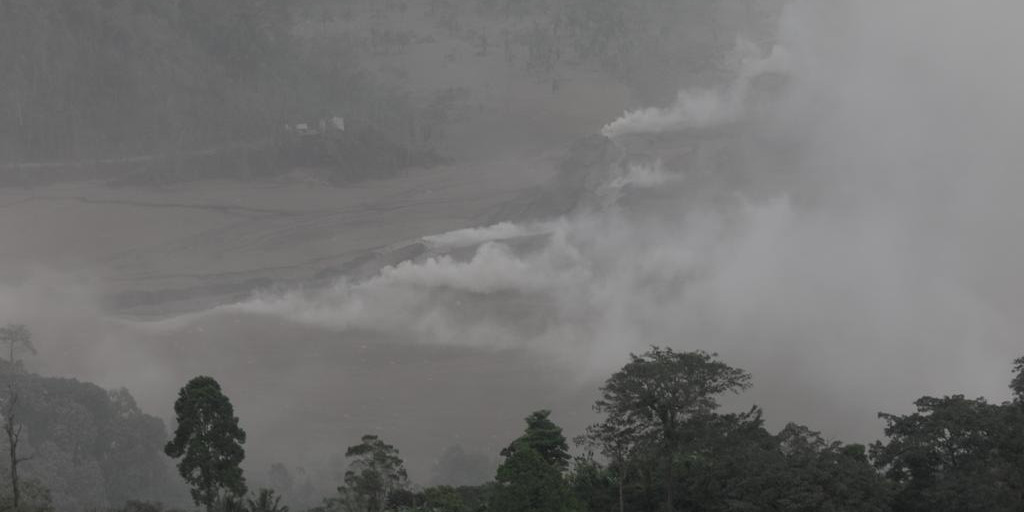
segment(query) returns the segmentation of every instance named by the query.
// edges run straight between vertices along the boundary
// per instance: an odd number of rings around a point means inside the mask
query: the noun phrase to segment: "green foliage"
[[[27,352],[31,354],[36,354],[36,350],[31,340],[32,338],[29,329],[24,324],[8,324],[0,329],[0,345],[7,354],[9,363],[16,364],[18,352]]]
[[[462,497],[454,487],[448,486],[437,486],[424,489],[423,494],[423,506],[428,510],[439,512],[467,512],[468,508]]]
[[[576,493],[593,510],[607,509],[594,486],[603,487],[605,478],[617,488],[619,509],[624,510],[624,489],[627,479],[632,477],[638,463],[643,460],[645,450],[650,451],[645,439],[639,437],[635,426],[621,423],[622,417],[610,417],[599,423],[587,427],[586,433],[575,440],[577,444],[591,449],[596,448],[610,463],[609,467],[597,473],[592,457],[579,461],[574,471],[574,477]]]
[[[638,435],[657,433],[666,437],[675,437],[677,429],[683,428],[686,420],[718,409],[717,396],[727,392],[740,392],[750,387],[750,375],[741,369],[733,368],[715,359],[717,355],[700,351],[678,353],[669,348],[654,347],[641,356],[631,355],[629,363],[609,378],[601,389],[602,397],[595,405],[595,411],[606,413],[624,427],[634,427]]]
[[[54,512],[57,510],[54,506],[52,497],[50,491],[43,483],[36,479],[29,479],[21,481],[21,490],[20,505],[15,512]],[[0,510],[14,510],[10,488],[6,488],[0,498]]]
[[[656,347],[641,356],[631,356],[630,362],[607,381],[595,409],[608,415],[605,420],[588,428],[577,441],[581,446],[598,449],[609,463],[605,468],[589,457],[578,460],[569,479],[583,510],[657,510],[727,511],[738,510],[843,511],[883,512],[890,509],[891,488],[868,461],[862,446],[848,446],[824,440],[818,433],[792,423],[775,436],[765,430],[760,409],[755,407],[742,414],[718,414],[717,396],[726,392],[736,392],[751,386],[748,373],[715,360],[714,355],[701,352],[681,353]],[[653,497],[664,494],[660,504]]]
[[[500,452],[503,457],[511,457],[517,450],[528,448],[536,451],[549,464],[558,471],[565,470],[571,457],[568,452],[568,447],[566,439],[562,433],[562,429],[549,419],[551,410],[539,410],[525,418],[527,426],[524,434],[515,440],[507,447]]]
[[[389,157],[408,165],[435,163],[436,157],[424,150],[442,140],[454,103],[465,99],[449,91],[418,103],[407,90],[387,86],[360,65],[354,39],[346,33],[307,41],[293,38],[292,0],[5,0],[0,3],[0,126],[0,163],[23,161],[53,162],[146,155],[157,157],[146,166],[149,172],[174,175],[201,167],[226,172],[223,167],[240,166],[246,171],[267,173],[290,164],[287,158],[278,166],[271,148],[283,125],[323,117],[341,114],[377,146],[371,155],[357,155],[353,167],[393,165]],[[360,149],[358,143],[342,150]],[[390,151],[409,153],[394,157]]]
[[[353,460],[344,477],[345,486],[339,487],[340,501],[343,510],[351,511],[379,512],[385,509],[393,493],[406,487],[408,479],[406,469],[397,449],[374,435],[364,435],[359,444],[348,447],[345,456]]]
[[[1019,403],[1024,404],[1024,357],[1020,357],[1014,361],[1013,372],[1013,377],[1010,384],[1010,388],[1013,393],[1015,400]]]
[[[576,459],[567,478],[567,483],[581,512],[604,512],[618,509],[617,489],[620,482],[620,476],[616,470],[611,467],[604,467],[590,456]]]
[[[238,425],[230,400],[222,393],[220,385],[211,377],[201,376],[192,379],[180,392],[174,407],[178,425],[173,438],[165,447],[165,453],[172,458],[182,458],[178,465],[179,473],[191,487],[191,495],[195,503],[212,508],[219,499],[243,496],[247,489],[240,464],[246,455],[242,446],[247,435]]]
[[[152,502],[133,500],[129,500],[122,506],[113,509],[109,512],[163,512],[166,510],[162,504],[158,502]]]
[[[208,512],[248,512],[244,497],[228,494],[224,494],[217,497],[213,503],[208,506]]]
[[[484,512],[489,510],[494,495],[495,483],[488,483],[483,485],[454,487],[450,486],[435,486],[416,491],[405,488],[395,490],[389,494],[384,510],[412,512]],[[340,498],[328,499],[321,506],[312,508],[311,512],[349,512],[365,510],[365,506],[347,499],[344,489]]]
[[[525,432],[505,449],[494,483],[469,487],[438,486],[412,490],[398,449],[371,434],[346,450],[349,465],[338,495],[313,510],[320,512],[591,512],[677,510],[700,512],[753,511],[898,512],[1024,511],[1024,410],[1020,398],[998,405],[958,395],[917,399],[915,413],[904,415],[881,414],[888,440],[866,447],[831,441],[807,427],[790,423],[775,435],[767,431],[759,407],[742,413],[720,414],[716,397],[750,387],[750,376],[704,352],[681,353],[655,347],[644,355],[635,355],[603,385],[596,410],[607,415],[576,442],[589,451],[566,471],[568,452],[562,429],[550,420],[550,411],[540,410],[527,417]],[[39,482],[73,481],[78,488],[92,486],[103,496],[127,496],[160,483],[159,465],[152,460],[163,436],[162,422],[142,414],[126,390],[107,392],[90,384],[18,373],[20,391],[26,399],[25,425],[37,457],[23,483],[21,511],[76,510],[103,501],[70,500],[64,487],[52,492]],[[197,377],[182,388],[175,406],[179,424],[173,440],[164,447],[168,455],[182,458],[178,468],[193,487],[193,500],[216,512],[289,512],[281,497],[267,488],[247,497],[240,467],[245,438],[229,400],[213,378]],[[125,503],[116,512],[162,512],[160,503],[108,499],[107,503]],[[276,463],[271,472],[274,483],[288,490],[295,484],[286,467]],[[76,455],[80,458],[69,466],[93,468],[76,479],[69,479],[61,462]],[[1024,366],[1024,358],[1016,360],[1011,388],[1016,392]],[[10,490],[0,486],[0,510],[10,508]]]
[[[491,508],[494,512],[568,512],[576,509],[572,496],[560,472],[538,452],[527,445],[522,445],[512,452],[498,469],[496,480],[498,484]]]
[[[595,411],[609,415],[604,426],[595,429],[607,431],[604,436],[613,436],[620,431],[625,443],[641,443],[650,450],[658,450],[664,470],[665,507],[669,510],[673,509],[673,495],[675,484],[676,459],[703,425],[703,420],[718,408],[717,396],[727,392],[739,392],[750,387],[750,375],[741,369],[733,368],[715,359],[716,355],[700,351],[678,353],[669,348],[652,347],[648,352],[639,356],[631,354],[629,363],[609,378],[601,389],[601,398],[595,403]]]
[[[615,69],[623,65],[621,60],[628,48],[628,28],[630,7],[614,0],[573,0],[568,2],[565,16],[567,26],[573,33],[574,48],[578,56],[585,61],[595,61],[608,69]]]
[[[22,455],[32,457],[18,469],[27,477],[45,482],[55,507],[61,510],[79,510],[89,506],[117,505],[133,499],[158,500],[175,500],[162,448],[167,439],[166,428],[160,419],[143,413],[126,389],[107,391],[95,385],[71,379],[45,377],[26,372],[17,374],[19,401],[18,421],[24,426],[25,436]],[[10,372],[0,368],[0,388],[7,388]]]
[[[492,500],[498,486],[493,482],[489,482],[481,485],[455,487],[455,490],[464,506],[465,512],[483,512],[487,510]]]
[[[215,2],[196,0],[179,0],[178,5],[181,25],[206,52],[212,56],[234,76],[242,78],[250,78],[266,66],[287,47],[290,18],[288,2],[277,0],[223,0]]]
[[[876,464],[900,487],[895,500],[895,509],[910,511],[1008,511],[1024,509],[1024,498],[1020,448],[1024,442],[1024,422],[1018,407],[1011,405],[1002,406],[989,404],[983,399],[968,399],[960,395],[938,398],[924,396],[915,402],[917,412],[907,415],[879,414],[886,422],[885,434],[890,438],[888,444],[876,443],[870,449]]]
[[[567,47],[564,53],[573,52],[575,58],[563,60],[597,66],[623,81],[648,102],[668,101],[677,92],[676,87],[685,76],[697,74],[708,76],[721,72],[721,65],[739,37],[757,39],[758,32],[774,33],[776,25],[770,21],[781,11],[780,2],[771,1],[753,2],[748,10],[745,30],[739,30],[735,23],[726,23],[722,10],[727,2],[703,0],[638,0],[627,2],[612,0],[563,0],[556,2],[559,8],[551,10],[560,30],[560,44]]]
[[[129,500],[122,506],[112,510],[112,512],[163,512],[164,508],[159,502],[150,502],[134,500]]]
[[[167,1],[161,0],[6,0],[0,3],[0,92],[0,148],[8,158],[51,159],[57,157],[95,156],[95,152],[123,154],[201,144],[221,139],[226,131],[251,134],[251,125],[262,126],[268,121],[260,115],[262,105],[275,96],[248,94],[248,86],[259,84],[266,90],[274,81],[271,70],[283,67],[289,50],[287,1],[269,0]]]
[[[247,512],[289,512],[289,507],[285,506],[281,504],[281,496],[276,495],[272,489],[259,489],[259,491],[255,497],[247,499]]]
[[[802,426],[789,424],[778,434],[773,436],[764,430],[759,411],[755,409],[745,414],[716,416],[710,420],[708,429],[702,437],[701,450],[682,461],[679,472],[684,492],[681,500],[684,508],[714,511],[737,510],[838,511],[880,512],[889,510],[890,495],[888,485],[869,463],[861,446],[845,446],[840,443],[825,441],[820,434]]]

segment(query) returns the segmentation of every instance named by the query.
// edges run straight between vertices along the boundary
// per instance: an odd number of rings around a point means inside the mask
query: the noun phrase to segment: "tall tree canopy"
[[[405,488],[408,483],[408,475],[397,448],[385,442],[375,435],[364,435],[359,444],[348,447],[345,456],[352,459],[349,468],[344,477],[345,485],[339,488],[343,502],[350,511],[380,512],[384,510],[390,496],[397,491]]]
[[[260,110],[281,94],[248,95],[245,87],[272,83],[267,72],[287,65],[289,20],[288,1],[272,0],[1,0],[0,5],[0,146],[4,160],[25,159],[38,160],[132,154],[187,145],[206,145],[227,135],[251,135],[252,128],[269,122]]]
[[[608,424],[632,433],[651,446],[658,446],[665,474],[665,510],[673,510],[675,480],[674,476],[676,456],[692,438],[700,419],[718,409],[718,396],[727,392],[739,392],[750,387],[750,375],[741,369],[731,367],[715,359],[717,355],[704,352],[676,352],[670,348],[654,347],[642,355],[631,354],[629,363],[609,378],[601,389],[601,398],[595,403],[595,411],[608,415]]]
[[[36,350],[32,342],[32,338],[30,330],[24,324],[8,324],[0,328],[0,345],[7,356],[7,361],[13,365],[20,364],[17,358],[20,353],[26,352],[32,354],[36,354]]]
[[[551,410],[538,410],[525,418],[527,427],[523,435],[512,442],[509,446],[502,450],[501,455],[508,458],[519,449],[530,448],[536,451],[544,460],[558,471],[562,471],[566,469],[571,458],[568,452],[568,445],[560,427],[550,420]]]
[[[572,497],[560,472],[537,451],[528,445],[522,444],[508,456],[498,469],[496,480],[499,484],[494,496],[491,509],[497,512],[568,512],[576,509]]]
[[[246,455],[242,446],[246,439],[246,432],[240,428],[230,400],[224,395],[218,382],[211,377],[200,376],[192,379],[180,391],[174,406],[178,425],[173,438],[165,447],[165,453],[172,458],[182,458],[178,465],[179,473],[191,487],[190,492],[195,503],[210,508],[220,499],[227,497],[242,497],[248,489],[240,465]]]
[[[1010,404],[1002,406],[987,403],[984,399],[968,399],[961,395],[940,397],[923,397],[914,402],[918,411],[907,415],[879,414],[886,422],[885,435],[890,438],[887,443],[878,442],[872,446],[872,455],[876,464],[899,488],[894,505],[894,509],[906,511],[1016,511],[1024,509],[1024,483],[1022,479],[1021,450],[1024,439],[1024,425],[1018,408]]]
[[[1013,393],[1015,400],[1019,403],[1024,404],[1024,357],[1021,357],[1014,360],[1013,377],[1010,384],[1010,388]]]

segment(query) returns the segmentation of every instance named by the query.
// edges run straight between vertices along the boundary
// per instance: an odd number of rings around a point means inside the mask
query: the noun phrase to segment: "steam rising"
[[[759,56],[757,47],[747,41],[740,41],[737,45],[733,61],[737,63],[735,83],[723,90],[681,90],[673,104],[667,108],[649,108],[628,112],[602,129],[602,135],[613,138],[629,134],[645,134],[692,129],[712,128],[739,121],[748,102],[753,81],[758,77],[770,73],[782,73],[787,71],[788,55],[783,48],[775,46],[767,56]]]
[[[849,441],[877,435],[876,410],[903,410],[916,396],[956,391],[1002,398],[1010,360],[1021,351],[1024,295],[1024,224],[1022,155],[1024,64],[1016,41],[1024,4],[991,1],[907,0],[894,2],[793,2],[784,17],[778,46],[766,49],[740,43],[733,82],[713,90],[682,90],[673,106],[630,111],[601,130],[614,144],[627,145],[626,135],[662,134],[683,145],[707,146],[690,138],[695,131],[728,126],[725,156],[707,174],[684,161],[612,161],[600,170],[603,191],[614,190],[613,201],[536,224],[505,223],[423,237],[428,253],[363,280],[341,279],[324,288],[260,294],[245,302],[161,322],[120,324],[119,339],[143,338],[222,324],[218,332],[231,332],[235,325],[272,319],[332,333],[374,333],[391,343],[490,350],[509,349],[554,358],[588,390],[631,352],[653,344],[721,352],[727,361],[754,372],[755,389],[743,398],[764,405],[770,418],[802,421]],[[750,110],[757,77],[771,73],[787,75],[786,90],[765,109]],[[94,351],[117,361],[119,354],[102,343]],[[149,381],[140,372],[129,385],[144,388]]]
[[[870,423],[873,410],[940,387],[992,392],[1009,357],[1020,321],[1021,274],[1014,271],[1022,255],[1017,194],[1021,189],[1018,117],[1024,101],[1003,79],[1024,71],[1008,45],[997,44],[988,25],[1014,16],[982,16],[953,2],[930,2],[919,11],[900,5],[850,4],[823,6],[808,2],[793,4],[785,17],[781,44],[759,59],[742,43],[734,82],[719,91],[683,92],[670,108],[633,111],[603,128],[605,136],[681,131],[737,123],[732,145],[745,156],[714,169],[718,178],[745,177],[720,201],[589,210],[539,226],[505,224],[429,237],[427,243],[476,248],[465,258],[444,254],[397,265],[364,282],[341,281],[327,290],[260,297],[225,309],[278,316],[328,329],[379,329],[416,343],[527,348],[560,355],[574,368],[604,372],[618,364],[625,353],[655,343],[722,351],[739,364],[750,366],[763,386],[759,396],[788,415],[815,417],[844,434],[863,435],[864,429],[840,426],[851,418],[835,409],[811,414],[795,398],[826,402],[843,397],[845,408]],[[784,96],[755,122],[744,123],[755,77],[786,70],[791,80]],[[624,171],[609,163],[607,186],[662,186],[664,171],[651,166]],[[679,194],[721,193],[722,180],[687,178],[677,182]],[[971,29],[952,46],[949,32],[915,20],[920,16]],[[521,246],[514,241],[525,235],[543,235],[542,244]],[[911,371],[925,357],[929,371]],[[672,169],[685,177],[692,169]]]

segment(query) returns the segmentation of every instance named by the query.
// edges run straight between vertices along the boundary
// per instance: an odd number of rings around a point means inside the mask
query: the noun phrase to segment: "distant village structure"
[[[328,118],[321,118],[313,122],[306,122],[291,124],[286,124],[284,127],[286,133],[301,136],[323,136],[335,134],[342,134],[345,130],[345,122],[343,117],[337,116],[333,116]]]

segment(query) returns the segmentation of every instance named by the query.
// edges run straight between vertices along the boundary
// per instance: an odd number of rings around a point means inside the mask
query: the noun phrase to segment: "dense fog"
[[[28,325],[39,353],[24,362],[30,371],[129,390],[143,411],[174,426],[174,398],[189,378],[204,374],[218,379],[248,434],[245,466],[250,482],[268,482],[274,462],[308,476],[312,503],[339,485],[346,447],[373,433],[400,448],[411,478],[420,483],[476,484],[492,479],[502,448],[522,430],[521,417],[546,408],[569,436],[594,423],[598,387],[633,354],[654,346],[711,352],[752,374],[752,389],[723,399],[726,412],[761,406],[770,431],[795,421],[834,439],[867,444],[884,436],[877,412],[908,413],[919,395],[963,394],[1003,402],[1014,357],[1021,355],[1024,250],[1020,137],[1024,115],[1016,26],[1024,7],[1001,1],[783,2],[594,2],[616,8],[627,34],[563,30],[541,46],[546,20],[579,15],[579,1],[485,2],[451,0],[389,9],[366,2],[298,2],[282,29],[316,69],[267,57],[238,70],[206,60],[193,46],[160,54],[182,87],[141,81],[136,92],[91,97],[38,118],[66,117],[67,136],[52,127],[17,124],[10,112],[56,101],[8,79],[0,169],[0,321]],[[260,145],[325,113],[346,118],[345,135],[368,126],[363,137],[309,161],[307,146]],[[68,16],[69,37],[78,37],[95,18]],[[154,72],[125,55],[95,62]],[[168,34],[173,30],[155,21],[139,33]],[[118,100],[138,116],[114,116]],[[201,59],[188,77],[172,70]],[[1,2],[2,9],[30,9],[25,2]],[[58,78],[74,90],[74,72]],[[55,0],[57,13],[74,9]]]

